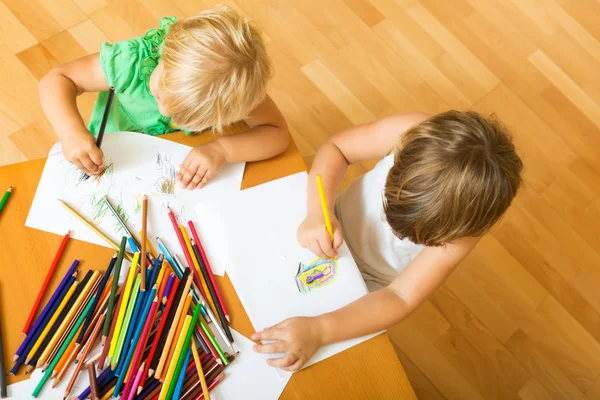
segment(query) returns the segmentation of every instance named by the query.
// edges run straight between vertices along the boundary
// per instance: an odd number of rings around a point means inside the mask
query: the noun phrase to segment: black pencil
[[[218,299],[216,292],[202,258],[198,247],[194,240],[195,239],[191,239],[192,248],[194,252],[198,262],[200,269],[205,281],[211,297],[215,306],[219,319],[227,337],[231,341],[233,341],[233,337],[223,310]],[[214,321],[212,322],[218,323],[218,321]]]
[[[0,397],[2,398],[6,398],[7,396],[6,376],[5,371],[4,361],[4,357],[2,341],[1,326],[0,327]]]
[[[115,88],[111,86],[108,93],[108,97],[103,116],[101,123],[96,141],[96,145],[99,149],[102,143],[109,114],[114,95]]]

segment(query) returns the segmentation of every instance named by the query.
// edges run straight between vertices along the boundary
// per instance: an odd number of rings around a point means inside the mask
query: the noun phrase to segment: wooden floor
[[[330,135],[344,128],[390,114],[410,110],[423,110],[433,113],[453,108],[471,108],[486,114],[495,113],[512,129],[525,164],[525,186],[502,223],[412,317],[390,330],[390,335],[420,399],[600,399],[600,66],[600,3],[594,0],[430,0],[426,1],[406,0],[241,0],[227,3],[245,12],[263,28],[277,72],[269,92],[284,112],[303,157],[310,163],[319,145]],[[160,16],[175,15],[182,19],[214,4],[208,1],[172,0],[0,0],[0,165],[45,156],[56,138],[40,109],[37,91],[39,79],[53,66],[99,50],[101,43],[129,38],[157,26]],[[87,94],[78,100],[87,119],[95,96]],[[364,173],[373,163],[366,163],[351,170],[351,177]]]

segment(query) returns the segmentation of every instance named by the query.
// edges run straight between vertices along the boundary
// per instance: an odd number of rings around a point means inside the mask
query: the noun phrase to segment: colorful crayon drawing
[[[299,264],[298,271],[295,277],[298,289],[302,293],[308,293],[313,290],[327,285],[336,279],[338,266],[336,259],[325,260],[317,259],[305,266],[301,261]]]

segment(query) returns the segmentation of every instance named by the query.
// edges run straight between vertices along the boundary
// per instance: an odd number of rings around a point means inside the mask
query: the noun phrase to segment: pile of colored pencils
[[[186,264],[168,250],[164,242],[157,237],[158,254],[146,236],[147,198],[143,202],[143,222],[140,243],[105,196],[105,201],[125,233],[105,272],[87,271],[82,280],[77,279],[79,261],[75,260],[33,324],[31,318],[24,332],[26,336],[16,353],[11,374],[16,374],[25,364],[26,374],[37,368],[42,368],[44,375],[33,393],[36,398],[49,379],[54,379],[53,387],[66,378],[71,366],[77,364],[71,375],[63,397],[82,400],[89,397],[93,400],[120,397],[124,399],[210,399],[209,391],[224,379],[223,370],[235,357],[228,313],[194,225],[189,221],[191,240],[185,227],[179,225],[174,214],[169,209],[169,217],[179,240]],[[74,397],[71,392],[79,373],[87,368],[91,386]],[[123,284],[119,283],[123,260],[129,255],[132,261]],[[54,269],[64,246],[62,246],[51,269]],[[38,300],[30,317],[36,313]],[[129,244],[133,255],[126,253]],[[93,355],[96,346],[100,349]]]

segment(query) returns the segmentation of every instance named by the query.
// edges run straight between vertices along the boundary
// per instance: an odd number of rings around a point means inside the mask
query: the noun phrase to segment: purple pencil
[[[29,334],[25,338],[16,352],[12,362],[16,362],[30,341],[36,339],[40,332],[39,332],[40,325],[56,302],[60,301],[59,296],[69,279],[73,274],[79,263],[79,260],[75,260],[64,276],[59,285],[42,311],[29,331]]]
[[[173,286],[173,283],[175,279],[175,276],[172,272],[169,276],[161,301],[162,305],[166,304],[169,295]]]

